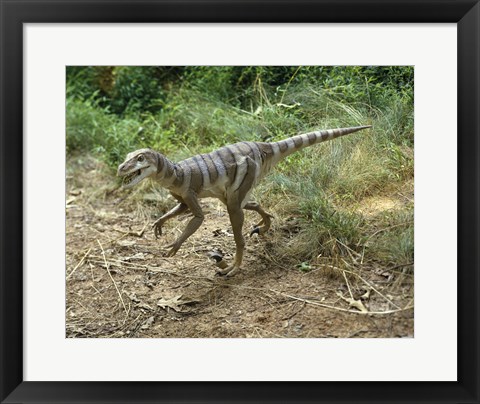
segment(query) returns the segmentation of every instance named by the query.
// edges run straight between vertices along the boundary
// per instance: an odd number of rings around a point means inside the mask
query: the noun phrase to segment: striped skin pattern
[[[171,194],[179,203],[172,209],[161,217],[152,225],[156,238],[162,234],[162,226],[168,220],[190,210],[193,216],[177,240],[165,247],[170,249],[165,256],[173,256],[185,240],[199,228],[204,219],[204,215],[198,200],[205,197],[219,198],[226,206],[230,219],[236,245],[236,252],[233,264],[217,271],[221,275],[232,275],[241,267],[245,243],[242,233],[244,218],[243,209],[255,211],[260,215],[261,220],[251,233],[263,234],[270,228],[272,216],[264,210],[258,203],[251,200],[250,195],[253,188],[279,161],[291,154],[306,147],[352,133],[371,126],[334,129],[312,132],[292,137],[273,143],[246,141],[226,146],[207,154],[202,154],[174,163],[161,154],[150,149],[141,149],[128,154],[125,161],[118,168],[118,176],[123,177],[124,188],[129,188],[137,184],[145,178],[151,177],[169,190]]]

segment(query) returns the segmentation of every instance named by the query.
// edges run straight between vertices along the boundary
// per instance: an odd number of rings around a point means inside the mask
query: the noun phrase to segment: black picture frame
[[[269,0],[124,0],[62,0],[0,0],[1,28],[0,65],[0,119],[1,123],[0,150],[1,230],[0,241],[0,359],[1,363],[0,398],[1,403],[80,403],[121,403],[258,402],[286,402],[401,403],[412,402],[479,403],[479,228],[478,224],[479,202],[479,140],[480,12],[479,0]],[[458,298],[458,382],[256,382],[209,382],[23,382],[23,136],[23,23],[53,23],[81,23],[215,22],[234,23],[240,22],[297,23],[325,22],[412,23],[456,23],[458,35]]]

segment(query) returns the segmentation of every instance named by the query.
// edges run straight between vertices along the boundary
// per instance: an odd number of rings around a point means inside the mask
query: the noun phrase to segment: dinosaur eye
[[[144,155],[140,155],[137,157],[137,161],[139,162],[143,162],[145,159]]]

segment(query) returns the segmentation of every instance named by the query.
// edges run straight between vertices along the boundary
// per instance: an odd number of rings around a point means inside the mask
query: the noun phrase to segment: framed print
[[[379,2],[296,2],[112,1],[19,2],[2,0],[1,98],[1,402],[359,402],[478,402],[478,187],[479,5],[477,1]],[[204,202],[202,197],[214,197],[219,202]]]

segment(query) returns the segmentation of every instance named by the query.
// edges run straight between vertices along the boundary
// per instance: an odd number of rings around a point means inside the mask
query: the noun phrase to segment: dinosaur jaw
[[[126,175],[123,178],[123,183],[122,181],[123,188],[130,188],[135,185],[137,184],[147,176],[146,169],[138,169]]]
[[[129,172],[119,174],[123,179],[122,184],[123,188],[127,189],[133,187],[144,179],[156,173],[156,168],[152,165],[145,165],[142,167],[138,168],[138,166],[130,169]]]

